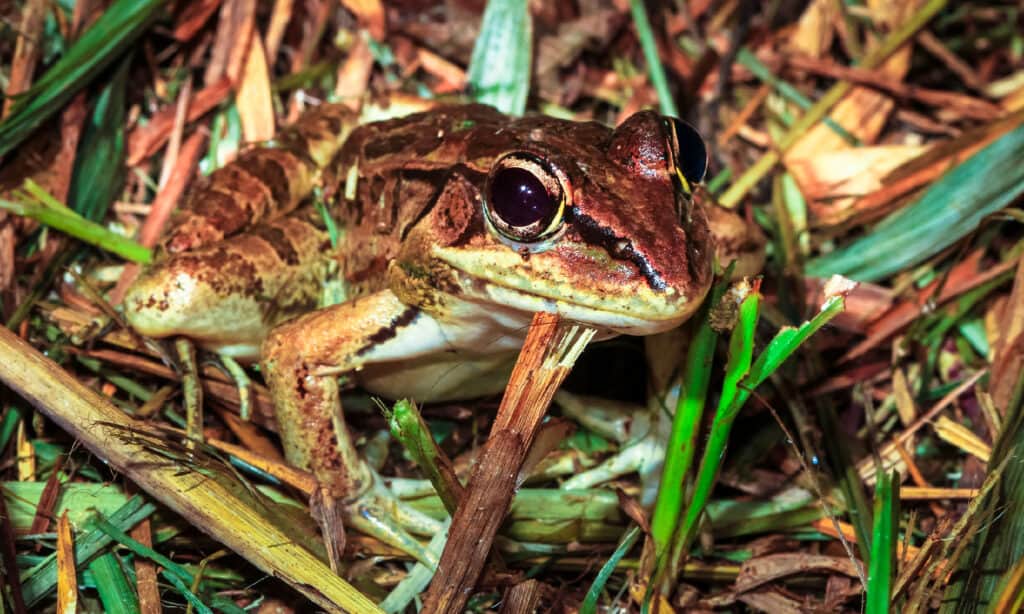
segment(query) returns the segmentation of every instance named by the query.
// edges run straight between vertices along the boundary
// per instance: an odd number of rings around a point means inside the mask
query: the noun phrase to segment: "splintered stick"
[[[557,314],[537,313],[534,317],[524,345],[516,363],[489,437],[471,475],[465,493],[452,520],[448,540],[432,582],[425,596],[424,611],[442,613],[461,613],[481,572],[497,531],[509,508],[520,470],[552,397],[595,332],[592,328],[561,322]]]

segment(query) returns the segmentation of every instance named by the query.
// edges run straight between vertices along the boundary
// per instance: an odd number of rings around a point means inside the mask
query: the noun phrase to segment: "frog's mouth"
[[[704,295],[703,291],[692,297],[685,296],[674,287],[654,290],[642,279],[633,279],[631,283],[612,283],[581,275],[574,275],[564,270],[546,270],[541,275],[536,267],[524,268],[522,256],[509,250],[441,249],[434,250],[434,255],[450,267],[462,297],[524,312],[555,312],[570,320],[623,334],[638,335],[653,334],[674,328],[683,322],[699,307]]]

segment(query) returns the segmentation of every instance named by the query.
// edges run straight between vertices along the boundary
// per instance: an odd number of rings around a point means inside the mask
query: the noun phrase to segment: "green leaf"
[[[32,606],[55,590],[57,579],[56,555],[52,554],[36,566],[22,574],[22,590],[27,605]],[[76,565],[78,569],[111,544],[113,540],[103,531],[93,528],[83,535],[76,536],[74,552]],[[129,528],[148,517],[155,511],[156,507],[135,496],[106,520],[109,524]]]
[[[79,39],[59,61],[52,67],[27,91],[17,96],[10,115],[0,125],[0,156],[5,155],[24,140],[35,129],[63,107],[66,102],[136,42],[165,4],[167,0],[116,0]]]
[[[425,474],[444,503],[449,513],[454,514],[459,500],[458,493],[451,490],[456,486],[445,481],[442,467],[439,465],[445,458],[437,446],[427,425],[413,402],[407,399],[395,401],[392,411],[382,405],[392,436],[404,446],[409,455]],[[454,469],[450,467],[451,475],[454,475]]]
[[[131,261],[147,264],[152,260],[152,250],[132,240],[110,231],[101,225],[82,217],[55,199],[39,186],[30,180],[26,180],[22,201],[18,202],[0,200],[0,209],[7,210],[19,215],[35,219],[41,223],[66,233],[86,243],[116,254]]]
[[[98,97],[78,148],[69,196],[69,207],[90,221],[100,222],[104,217],[110,205],[121,191],[125,174],[124,155],[125,95],[130,55],[123,59],[115,70],[112,78],[103,88]]]
[[[483,17],[481,29],[473,50],[467,76],[472,97],[478,102],[492,105],[501,111],[513,115],[522,115],[525,110],[530,84],[530,75],[532,60],[532,20],[526,0],[490,0],[487,4]]]
[[[655,544],[659,568],[665,563],[663,557],[679,522],[686,485],[685,481],[691,470],[695,450],[699,440],[698,431],[702,420],[718,336],[710,324],[708,316],[712,306],[717,305],[728,287],[728,280],[717,283],[695,319],[701,323],[688,348],[683,370],[682,387],[674,415],[659,489],[651,520],[651,534]],[[660,570],[655,570],[655,577],[660,576]]]
[[[975,230],[983,218],[1009,205],[1024,191],[1024,138],[1024,124],[1004,135],[943,175],[916,201],[885,219],[868,235],[834,252],[812,260],[806,266],[806,275],[821,277],[838,274],[860,281],[875,281],[917,264],[949,247]]]
[[[739,305],[739,318],[730,338],[728,359],[720,398],[712,423],[709,436],[694,483],[693,491],[683,519],[678,528],[673,547],[673,557],[677,559],[685,555],[696,535],[700,519],[708,502],[724,456],[731,427],[750,389],[740,387],[748,375],[753,357],[754,333],[759,319],[761,294],[752,290]]]
[[[109,483],[70,482],[62,484],[60,488],[61,494],[56,507],[52,511],[53,517],[58,517],[66,512],[73,526],[83,525],[97,512],[110,515],[126,504],[128,498],[116,485]],[[46,487],[46,481],[24,482],[9,481],[0,483],[0,492],[5,497],[10,521],[14,530],[27,531],[33,520],[41,497]],[[12,411],[10,415],[17,416],[17,412]]]
[[[787,327],[780,330],[765,349],[759,356],[751,368],[743,389],[744,394],[741,399],[745,401],[750,392],[770,376],[803,343],[818,330],[837,315],[843,311],[845,304],[844,295],[838,294],[828,298],[822,306],[821,310],[814,317],[797,328]]]
[[[1005,573],[995,591],[994,606],[995,611],[1002,612],[1017,612],[1024,611],[1024,557],[1022,557]]]

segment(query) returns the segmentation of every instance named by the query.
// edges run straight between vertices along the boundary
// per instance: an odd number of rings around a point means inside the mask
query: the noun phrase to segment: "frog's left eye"
[[[548,163],[535,155],[523,152],[514,152],[501,157],[493,166],[486,183],[484,208],[488,221],[500,235],[515,242],[532,243],[544,240],[554,235],[561,228],[565,207],[565,193],[560,178]]]
[[[708,164],[708,156],[706,146],[702,138],[695,128],[683,121],[673,117],[666,117],[665,121],[669,140],[669,148],[672,158],[672,163],[684,190],[688,193],[692,192],[692,186],[700,182],[704,177]]]

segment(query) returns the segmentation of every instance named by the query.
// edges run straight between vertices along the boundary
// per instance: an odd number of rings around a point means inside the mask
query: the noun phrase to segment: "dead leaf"
[[[380,0],[341,0],[341,4],[348,10],[354,14],[360,25],[368,30],[371,36],[377,41],[381,41],[385,40],[387,34],[386,29],[386,20],[383,6]]]
[[[257,35],[250,38],[250,49],[237,89],[236,104],[245,140],[252,143],[265,141],[273,138],[275,131],[275,117],[269,72],[261,39]]]
[[[804,53],[816,58],[821,57],[830,49],[834,36],[833,22],[839,15],[836,2],[832,0],[814,0],[804,11],[797,23],[797,26],[791,37],[787,38],[787,46],[796,53]]]

